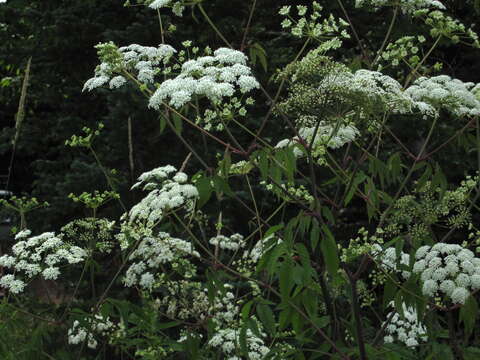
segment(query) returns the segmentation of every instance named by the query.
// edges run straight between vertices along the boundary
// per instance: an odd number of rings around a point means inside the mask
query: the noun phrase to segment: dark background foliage
[[[131,204],[137,196],[128,191],[133,179],[146,170],[169,163],[180,166],[187,152],[170,130],[165,129],[158,115],[147,108],[145,99],[136,90],[125,88],[119,91],[101,90],[92,93],[82,92],[83,83],[91,77],[98,62],[94,45],[100,42],[113,41],[121,46],[136,43],[144,45],[158,45],[161,40],[156,12],[141,6],[124,7],[120,1],[104,0],[69,1],[65,0],[35,1],[10,0],[0,7],[0,79],[4,79],[0,88],[0,123],[2,130],[0,137],[0,175],[7,174],[14,133],[15,121],[24,69],[28,58],[32,57],[31,80],[27,95],[26,116],[20,131],[9,188],[17,194],[27,193],[51,204],[48,208],[40,210],[29,221],[29,226],[37,230],[57,228],[82,212],[81,207],[75,207],[67,197],[68,193],[109,189],[104,177],[91,155],[82,149],[65,147],[64,142],[74,134],[80,134],[83,126],[94,128],[99,121],[105,123],[105,130],[94,146],[106,167],[117,171],[116,184],[127,204]],[[281,5],[309,2],[260,0],[257,5],[243,50],[248,54],[258,43],[267,53],[267,69],[257,60],[254,68],[256,75],[272,95],[275,88],[271,78],[278,68],[290,61],[301,45],[299,41],[281,31],[279,16],[273,16]],[[346,1],[347,10],[367,52],[363,55],[353,37],[334,55],[339,59],[354,59],[350,66],[357,67],[378,48],[391,16],[391,9],[385,9],[377,13],[370,13],[354,8],[353,1]],[[217,0],[204,2],[205,9],[235,49],[241,47],[251,2]],[[166,42],[176,46],[186,39],[194,40],[195,45],[216,48],[224,45],[196,8],[188,8],[184,17],[167,17],[165,28],[172,22],[178,29],[173,33],[166,32]],[[447,46],[439,46],[432,59],[444,62],[443,72],[466,81],[480,82],[480,66],[472,49],[457,47],[452,51]],[[213,167],[216,162],[216,150],[212,143],[185,125],[182,132]],[[464,1],[450,1],[446,4],[451,13],[468,25],[475,22],[477,16]],[[257,129],[270,102],[259,92],[257,102],[246,125]],[[419,25],[402,16],[393,39],[415,31]],[[453,171],[449,176],[462,176],[461,163],[466,161],[461,152],[448,154]],[[279,136],[286,127],[279,118],[272,117],[265,132],[272,137]],[[134,168],[129,165],[127,121],[131,118]],[[326,7],[325,11],[342,16],[336,0],[321,3]],[[400,138],[409,140],[412,130],[399,124],[397,133]],[[120,214],[121,208],[116,204],[103,208],[104,215]],[[198,167],[195,160],[190,160],[188,169],[195,171]]]
[[[80,134],[84,125],[94,129],[100,121],[106,126],[94,144],[99,157],[108,169],[115,169],[114,183],[128,207],[140,198],[141,194],[128,191],[134,179],[142,173],[155,167],[170,164],[180,167],[188,152],[171,130],[165,127],[158,113],[147,108],[147,102],[136,89],[127,87],[113,91],[106,89],[97,90],[92,93],[82,92],[83,83],[91,77],[98,61],[94,45],[100,42],[112,41],[121,46],[133,43],[155,46],[161,42],[156,12],[141,6],[124,7],[121,0],[57,0],[39,1],[10,0],[0,6],[0,175],[7,175],[12,154],[12,140],[15,134],[15,120],[26,63],[32,57],[31,79],[27,94],[26,113],[20,133],[8,188],[18,194],[26,193],[50,204],[48,208],[37,210],[27,218],[29,227],[35,232],[56,230],[72,219],[86,215],[85,210],[68,198],[68,194],[109,189],[105,177],[92,156],[85,149],[65,147],[65,141],[75,134]],[[258,0],[251,25],[242,50],[249,54],[260,45],[266,52],[266,68],[258,58],[253,66],[255,74],[270,95],[274,95],[277,87],[272,78],[276,71],[291,61],[301,46],[301,42],[282,31],[279,16],[274,16],[283,4],[308,4],[309,1]],[[367,66],[369,59],[380,46],[392,14],[391,9],[384,9],[374,14],[354,8],[354,0],[346,0],[345,5],[360,37],[364,54],[353,37],[333,56],[353,69]],[[196,8],[189,8],[181,19],[166,11],[163,25],[175,24],[178,30],[166,33],[166,42],[178,48],[183,41],[191,40],[201,48],[207,45],[214,49],[226,45],[215,33]],[[209,0],[204,2],[205,9],[234,48],[241,48],[248,17],[252,2],[243,0]],[[480,82],[480,67],[477,50],[456,46],[454,51],[444,43],[433,52],[432,61],[442,61],[444,65],[442,72],[465,81]],[[456,184],[464,175],[464,169],[476,168],[476,155],[467,153],[460,142],[455,142],[438,154],[437,159],[448,171],[447,177]],[[182,134],[213,168],[225,151],[187,125],[183,125]],[[351,233],[362,224],[368,224],[364,201],[354,200],[339,218],[335,232]],[[224,199],[223,211],[226,225],[240,232],[253,217],[232,201]],[[468,26],[479,19],[465,0],[445,1],[448,11]],[[255,129],[259,127],[271,101],[258,90],[255,106],[246,120],[246,126]],[[390,124],[397,137],[414,148],[420,128],[407,125],[400,117],[397,124]],[[291,135],[281,117],[272,116],[262,134],[274,141]],[[422,31],[422,26],[402,16],[392,39]],[[115,218],[123,212],[118,202],[111,202],[101,209],[99,216]],[[321,1],[326,11],[344,17],[336,0]],[[464,125],[450,124],[441,130],[441,139],[447,138]],[[132,123],[133,170],[129,162],[128,119]],[[192,157],[185,170],[192,174],[202,167]],[[266,195],[259,205],[262,211],[273,206]],[[238,191],[237,197],[250,202],[248,191]],[[249,144],[251,138],[237,131],[242,143]],[[258,184],[254,184],[256,194],[264,191]],[[33,355],[37,345],[33,340],[30,344]],[[105,273],[105,282],[113,275]],[[47,333],[47,329],[38,329],[39,333]],[[50,344],[63,341],[54,338]],[[468,138],[462,138],[463,144],[468,143]],[[473,28],[480,32],[480,25]]]

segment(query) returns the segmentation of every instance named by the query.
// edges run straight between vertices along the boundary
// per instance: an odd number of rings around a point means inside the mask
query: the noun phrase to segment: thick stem
[[[128,139],[129,157],[130,173],[131,177],[131,181],[132,185],[134,183],[135,175],[134,160],[133,145],[132,126],[131,117],[128,117]]]
[[[246,42],[247,35],[250,28],[250,26],[253,15],[256,5],[257,0],[253,0],[253,3],[250,11],[249,16],[245,30],[241,44],[240,49],[240,51],[244,51],[245,46]]]
[[[356,331],[357,335],[357,341],[359,349],[360,357],[361,360],[367,360],[366,354],[365,345],[363,334],[363,329],[362,325],[360,311],[361,313],[360,307],[358,301],[358,297],[357,280],[350,274],[348,274],[350,281],[351,287],[351,291],[352,309],[354,314]]]
[[[453,316],[452,311],[448,311],[447,314],[449,330],[449,338],[452,348],[454,352],[455,358],[459,360],[463,360],[463,354],[461,349],[458,344],[455,326],[455,321]]]
[[[216,26],[212,21],[204,9],[201,3],[199,3],[198,6],[200,10],[200,11],[206,20],[213,29],[217,34],[225,43],[228,47],[232,48],[232,46],[219,30]]]
[[[92,153],[97,163],[104,175],[106,179],[108,184],[112,191],[116,192],[116,190],[111,179],[106,170],[103,166],[99,158],[94,150],[92,146],[89,146],[89,149]],[[124,212],[128,212],[127,211],[126,207],[120,198],[118,198],[118,200]]]
[[[330,295],[330,293],[324,277],[324,273],[320,273],[322,274],[319,274],[319,281],[323,296],[326,307],[327,313],[329,315],[332,326],[331,335],[333,341],[335,341],[337,337],[337,320],[333,305],[333,301]]]

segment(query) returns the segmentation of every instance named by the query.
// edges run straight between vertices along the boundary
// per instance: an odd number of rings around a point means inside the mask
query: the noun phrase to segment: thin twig
[[[135,175],[134,166],[134,160],[133,147],[132,126],[131,118],[129,115],[127,124],[128,130],[128,138],[129,158],[130,171],[131,177],[131,181],[133,185],[134,182]]]
[[[373,66],[379,60],[382,53],[385,47],[390,36],[398,14],[399,6],[396,6],[394,12],[394,13],[385,37],[379,50],[376,56],[371,65]]]
[[[365,50],[363,46],[356,30],[343,4],[342,0],[336,0],[339,5],[351,28],[355,38],[366,61],[367,60],[368,62],[369,57]]]
[[[365,360],[367,359],[366,355],[365,344],[363,333],[362,320],[361,322],[360,307],[358,301],[357,281],[351,273],[347,271],[348,276],[350,281],[351,289],[352,309],[354,314],[355,322],[357,337],[357,341],[359,349],[360,357],[361,360]]]
[[[249,16],[246,27],[244,33],[240,48],[240,51],[244,52],[246,40],[248,32],[250,28],[251,22],[256,5],[257,0],[253,0],[253,3],[250,11]]]
[[[405,82],[404,89],[408,86],[412,79],[414,75],[420,68],[423,64],[425,62],[436,47],[440,41],[442,37],[441,33],[432,46],[425,55],[422,59],[407,77]]]
[[[204,9],[201,3],[198,3],[198,8],[199,6],[200,11],[205,18],[209,24],[217,34],[225,43],[228,47],[232,48],[232,46],[230,43],[223,35],[212,21]]]
[[[30,77],[30,72],[32,56],[28,60],[27,65],[25,70],[25,74],[22,86],[21,92],[18,109],[16,116],[15,125],[15,135],[13,141],[13,147],[9,165],[7,178],[5,188],[5,190],[8,190],[11,178],[16,150],[18,140],[20,132],[21,126],[23,122],[25,115],[25,105],[28,86]]]

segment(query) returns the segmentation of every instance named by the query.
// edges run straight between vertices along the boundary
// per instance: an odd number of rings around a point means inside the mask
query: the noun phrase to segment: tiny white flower
[[[49,267],[44,270],[43,269],[42,276],[43,276],[45,280],[56,280],[60,274],[60,272],[58,268],[56,267]]]
[[[465,304],[466,301],[470,294],[468,290],[462,287],[457,287],[453,292],[451,296],[452,302],[455,303],[461,304]]]
[[[423,284],[422,291],[424,295],[428,296],[432,296],[436,293],[438,289],[438,285],[436,281],[429,279],[430,280],[426,280]]]
[[[456,287],[455,283],[451,280],[445,280],[441,282],[440,286],[440,290],[444,292],[447,296],[451,296],[452,293]]]

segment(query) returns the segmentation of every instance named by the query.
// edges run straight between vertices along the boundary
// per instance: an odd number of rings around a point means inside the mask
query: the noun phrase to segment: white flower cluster
[[[307,144],[312,144],[312,155],[316,158],[322,158],[326,151],[326,148],[336,149],[341,147],[347,143],[352,141],[360,134],[354,125],[341,125],[336,127],[328,124],[321,123],[319,127],[303,127],[299,129],[298,134]],[[276,148],[293,147],[293,152],[296,157],[302,157],[306,155],[299,147],[299,139],[296,135],[293,139],[284,139],[277,143]]]
[[[218,330],[208,343],[210,346],[220,348],[226,356],[225,360],[241,360],[241,358],[235,354],[240,348],[240,329],[235,329],[230,328]],[[249,328],[246,331],[246,339],[245,339],[248,351],[248,358],[252,360],[259,360],[264,359],[270,350],[265,345],[263,340],[255,335]]]
[[[398,1],[386,0],[356,0],[355,4],[357,8],[364,7],[370,7],[376,10],[377,9],[384,6],[394,6],[398,4],[404,13],[412,13],[417,10],[434,8],[442,10],[446,9],[444,5],[440,1],[436,0],[402,0]]]
[[[247,58],[242,52],[227,48],[219,48],[214,52],[213,56],[203,56],[193,60],[186,61],[182,66],[180,74],[174,78],[162,82],[150,99],[148,106],[157,109],[161,106],[163,101],[169,98],[169,104],[176,108],[180,108],[192,99],[194,95],[201,96],[205,96],[214,103],[219,103],[223,97],[231,97],[234,93],[237,86],[242,94],[246,93],[260,86],[251,73],[251,69],[246,64]]]
[[[311,194],[309,190],[303,185],[296,186],[292,184],[287,184],[283,183],[278,186],[274,186],[274,184],[270,184],[265,181],[260,181],[260,185],[264,185],[267,190],[272,192],[278,196],[286,201],[293,202],[300,200],[310,203],[315,199]],[[294,150],[295,153],[295,147]]]
[[[470,295],[470,290],[474,291],[480,289],[480,259],[476,257],[473,252],[456,244],[438,243],[432,246],[423,246],[418,249],[415,256],[416,260],[413,267],[413,272],[421,275],[421,280],[423,283],[422,291],[425,296],[434,296],[439,293],[445,294],[454,304],[464,304]]]
[[[202,283],[188,280],[175,280],[171,281],[162,281],[162,297],[155,300],[155,306],[165,308],[165,312],[171,319],[180,319],[184,320],[191,319],[196,319],[199,321],[204,321],[209,315],[209,310],[211,306],[208,296],[208,289],[204,288]]]
[[[221,296],[216,297],[213,304],[209,310],[212,315],[212,319],[216,326],[215,334],[208,342],[209,346],[220,348],[228,360],[240,360],[236,353],[240,347],[239,337],[240,337],[240,325],[238,319],[240,309],[234,295],[230,290],[234,287],[226,283],[224,286],[227,291]],[[270,350],[265,345],[263,340],[247,329],[247,333],[246,340],[249,358],[257,360],[263,359]],[[262,333],[261,336],[267,336]]]
[[[231,164],[229,171],[229,174],[234,175],[241,175],[248,174],[253,168],[254,167],[251,162],[245,161],[246,160],[241,160],[239,161]]]
[[[319,39],[323,43],[319,46],[325,51],[334,48],[340,47],[342,43],[340,39],[350,37],[346,30],[349,24],[345,20],[336,18],[331,14],[327,17],[322,18],[323,7],[314,0],[311,4],[312,10],[311,14],[307,17],[308,7],[303,5],[297,5],[298,20],[294,19],[293,14],[291,11],[291,6],[284,6],[279,10],[279,14],[287,17],[281,23],[283,29],[290,29],[293,36],[300,37],[307,36]]]
[[[86,90],[90,91],[94,89],[108,84],[111,89],[117,88],[125,84],[128,80],[122,75],[118,74],[124,70],[136,75],[136,77],[140,82],[150,84],[154,82],[154,77],[158,70],[154,69],[162,64],[166,64],[175,52],[177,51],[169,45],[162,44],[157,47],[143,46],[136,44],[118,48],[112,42],[108,43],[96,45],[98,49],[107,49],[112,55],[108,57],[108,61],[103,62],[96,67],[94,77],[86,81],[82,91]]]
[[[69,264],[75,264],[81,262],[86,258],[87,254],[85,250],[79,247],[68,244],[63,241],[52,232],[47,232],[40,235],[27,238],[32,233],[28,230],[23,230],[16,235],[15,239],[18,240],[12,247],[12,255],[4,255],[0,257],[0,266],[15,271],[15,275],[11,274],[7,274],[0,278],[0,286],[8,289],[13,293],[21,293],[24,289],[27,281],[40,274],[46,280],[56,280],[60,274],[59,263],[66,262]],[[21,279],[17,279],[20,274]]]
[[[173,2],[172,8],[172,12],[176,15],[180,17],[183,15],[183,11],[185,8],[181,1],[165,0],[154,0],[153,2],[149,4],[149,7],[156,10],[159,9],[170,6]]]
[[[396,113],[404,114],[410,112],[412,107],[412,99],[403,91],[400,83],[391,77],[380,72],[363,69],[359,69],[354,73],[344,71],[339,73],[333,73],[325,77],[319,85],[320,88],[324,88],[327,94],[329,89],[345,89],[346,94],[356,93],[362,97],[368,103],[380,103],[384,105],[387,110]]]
[[[156,274],[159,267],[163,264],[177,262],[182,259],[191,256],[200,257],[199,253],[195,251],[191,243],[181,239],[172,237],[168,233],[160,232],[157,237],[148,237],[142,240],[137,248],[131,253],[129,260],[133,262],[127,270],[124,282],[126,287],[137,286],[145,290],[151,290],[154,286],[157,279]]]
[[[196,187],[191,184],[186,183],[189,177],[183,172],[177,172],[171,179],[169,178],[176,170],[174,166],[168,165],[142,174],[138,179],[139,181],[131,189],[143,186],[143,190],[151,190],[149,194],[131,209],[128,215],[130,223],[137,222],[145,222],[150,227],[161,220],[167,211],[184,206],[189,207],[193,206],[193,202],[198,196],[198,191]]]
[[[222,327],[226,327],[232,324],[237,319],[240,310],[234,295],[232,291],[228,291],[233,289],[233,286],[229,284],[225,284],[224,287],[226,291],[222,294],[217,294],[212,305],[209,310],[213,321],[218,328]]]
[[[114,327],[114,325],[107,316],[105,320],[100,314],[96,314],[93,319],[84,319],[86,326],[81,326],[79,321],[77,320],[74,321],[72,327],[68,331],[68,343],[73,345],[82,344],[87,338],[87,346],[92,349],[96,349],[98,342],[95,338],[94,334],[103,336],[106,335],[112,331]]]
[[[258,241],[251,250],[244,252],[243,257],[252,261],[256,264],[262,256],[268,251],[277,245],[283,242],[282,239],[278,238],[275,234],[272,234]]]
[[[235,234],[234,234],[229,237],[223,235],[219,235],[211,238],[209,241],[210,244],[217,246],[222,249],[236,251],[245,246],[245,242],[243,236],[237,233]]]
[[[417,108],[425,110],[421,112],[428,112],[438,116],[438,109],[444,109],[454,115],[459,117],[468,116],[476,116],[480,115],[480,101],[473,92],[475,83],[469,82],[465,83],[460,80],[452,78],[446,75],[440,75],[432,78],[421,77],[414,82],[409,88],[405,90],[405,94],[409,95],[416,103]]]
[[[471,91],[480,102],[480,83],[476,84],[471,90]]]
[[[393,310],[387,317],[393,316],[385,329],[386,336],[384,338],[384,343],[391,343],[397,340],[405,344],[406,346],[411,347],[419,345],[419,341],[425,342],[428,340],[426,328],[421,321],[419,321],[417,312],[413,307],[407,307],[404,302],[402,305],[403,316],[401,316]],[[393,303],[389,304],[393,306]]]
[[[372,245],[373,250],[372,255],[379,259],[380,266],[384,267],[388,271],[399,272],[405,280],[409,279],[411,274],[410,271],[403,269],[397,269],[397,263],[408,267],[410,263],[410,257],[408,253],[401,252],[398,258],[396,250],[394,247],[390,247],[384,250],[382,250],[381,246],[377,244]]]
[[[178,170],[174,166],[170,165],[165,166],[156,168],[150,171],[143,173],[138,177],[137,182],[133,185],[131,189],[140,188],[143,184],[143,190],[150,190],[155,188],[165,180],[171,176],[174,173]]]

